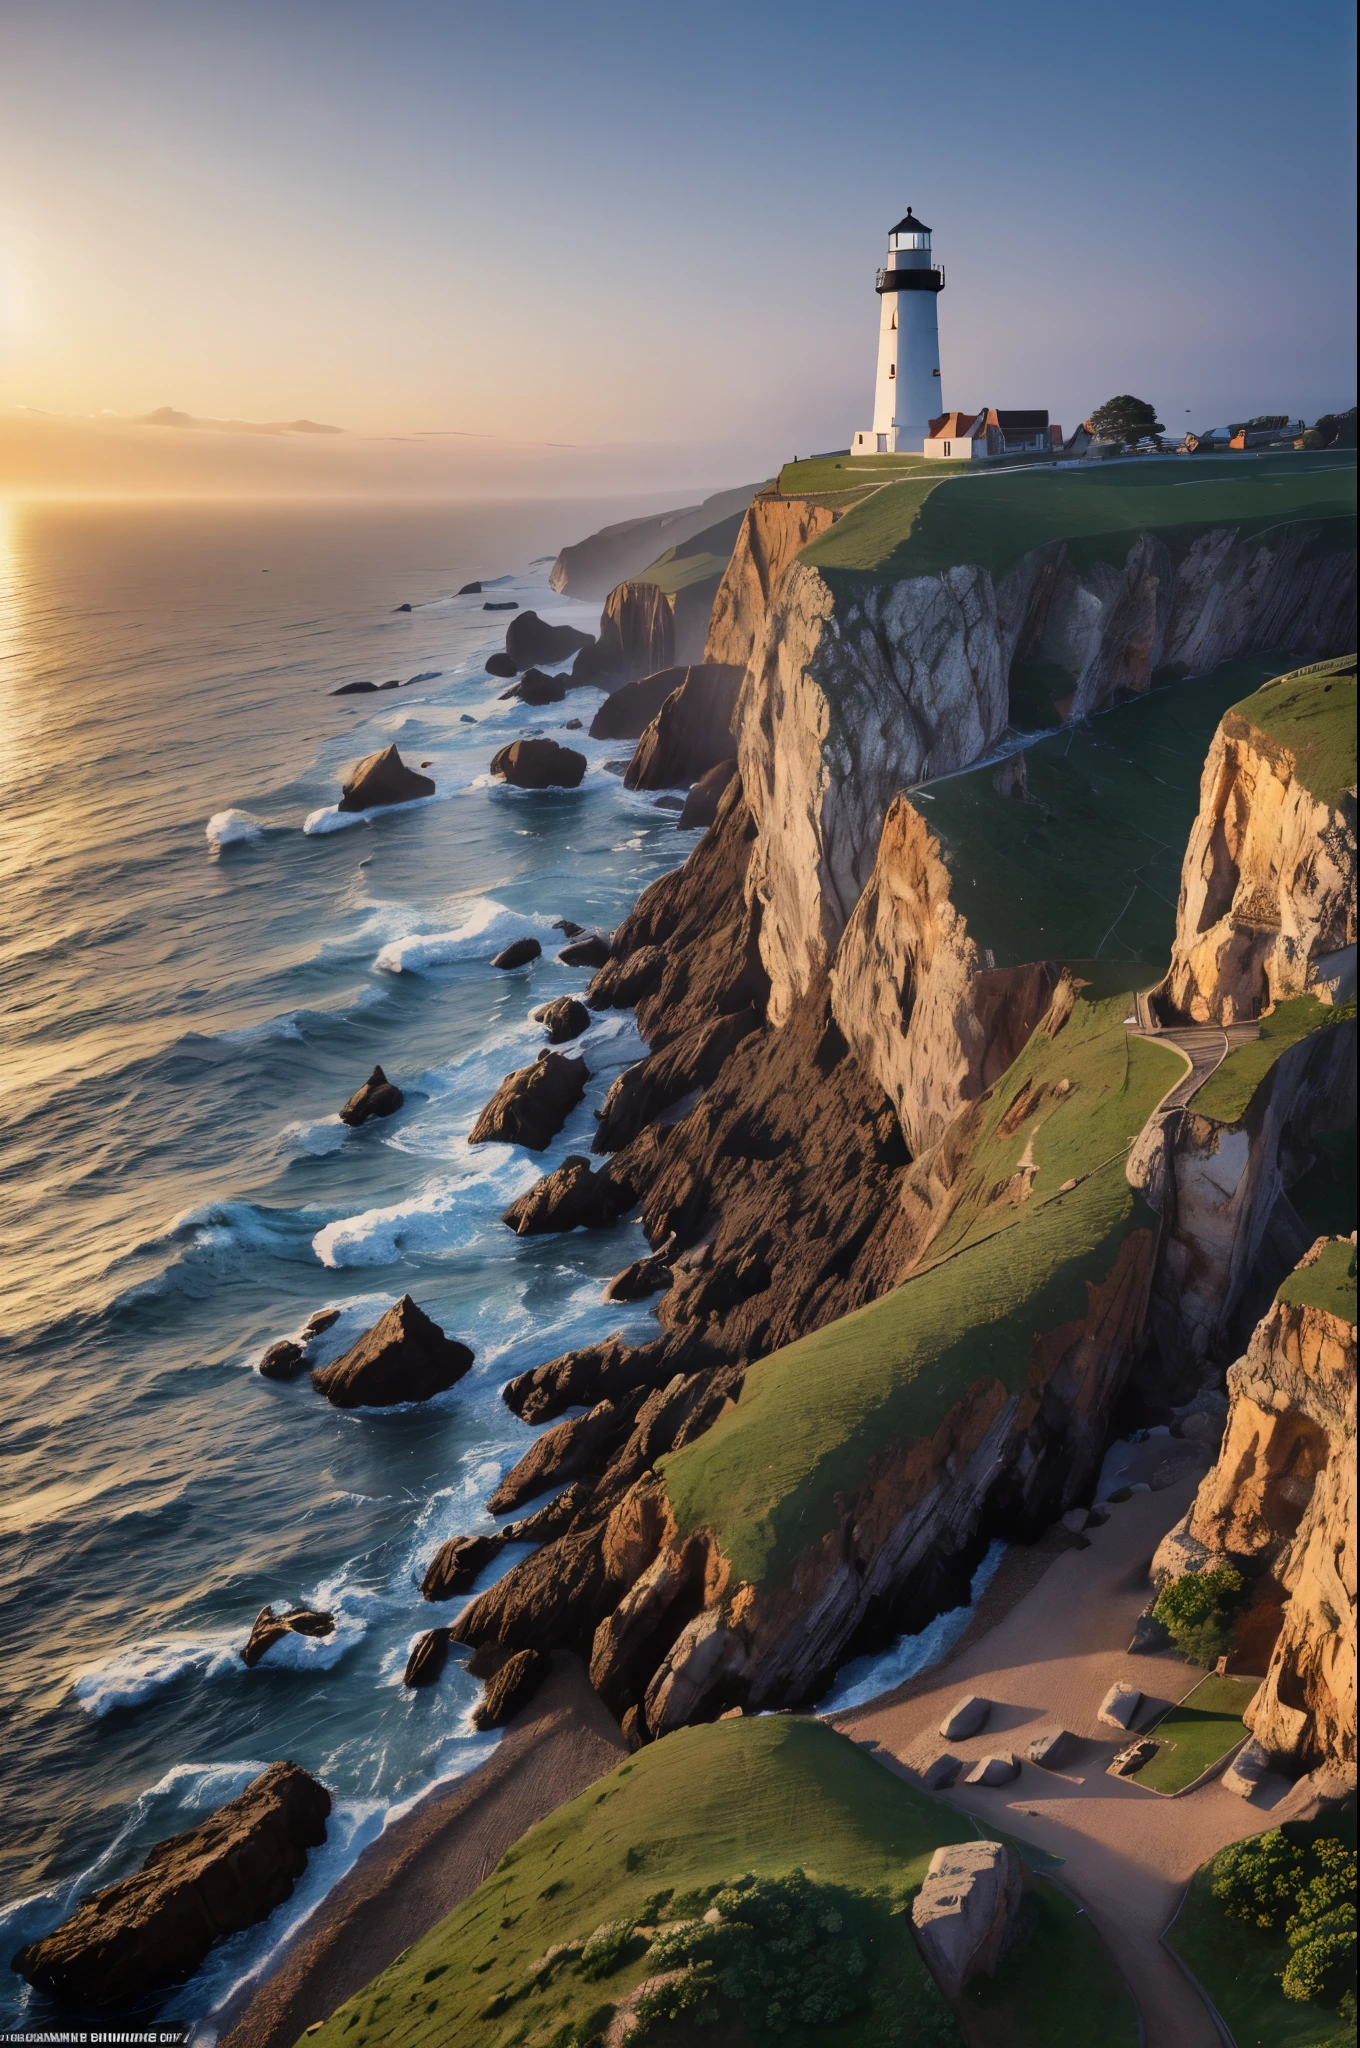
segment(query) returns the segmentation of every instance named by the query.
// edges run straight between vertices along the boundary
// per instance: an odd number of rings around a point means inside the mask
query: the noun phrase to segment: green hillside
[[[1355,1245],[1343,1238],[1327,1245],[1314,1264],[1291,1273],[1277,1292],[1277,1300],[1287,1304],[1318,1308],[1355,1326],[1357,1319],[1357,1270]]]
[[[1216,1069],[1190,1099],[1196,1113],[1225,1124],[1235,1125],[1245,1117],[1259,1088],[1283,1054],[1314,1031],[1335,1027],[1355,1019],[1355,1003],[1339,1007],[1328,1006],[1311,994],[1279,1001],[1260,1021],[1260,1038],[1232,1048]]]
[[[886,1447],[930,1437],[967,1387],[989,1376],[1016,1392],[1026,1379],[1033,1336],[1086,1313],[1087,1289],[1110,1274],[1125,1236],[1150,1220],[1123,1174],[1128,1146],[1185,1068],[1175,1052],[1125,1033],[1126,997],[1079,1001],[1053,1041],[1041,1029],[996,1087],[967,1171],[962,1199],[932,1251],[941,1261],[875,1302],[752,1365],[738,1403],[703,1435],[657,1463],[682,1530],[710,1529],[733,1567],[733,1580],[771,1586],[786,1578],[800,1554],[837,1525],[836,1495],[861,1485],[870,1459]],[[1027,1160],[1034,1167],[1029,1193],[1017,1203],[1012,1178]]]
[[[651,1927],[700,1916],[719,1888],[745,1873],[780,1879],[801,1868],[817,1885],[837,1888],[835,1908],[867,1963],[859,2009],[834,2025],[768,2028],[729,2018],[692,2034],[721,2048],[889,2048],[962,2048],[962,2038],[919,1957],[909,1926],[909,1904],[938,1845],[975,1837],[967,1817],[913,1789],[821,1722],[766,1716],[686,1728],[645,1750],[524,1836],[476,1893],[308,2039],[321,2048],[566,2048],[597,2042],[614,2009],[650,1972],[635,1923]],[[1043,1899],[1032,1939],[974,1999],[986,2029],[976,2037],[1000,2048],[1063,2048],[1098,2039],[1112,2048],[1132,2048],[1137,2036],[1130,2003],[1087,1922],[1055,1894]],[[1081,2002],[1085,2032],[1066,2031],[1074,1998]],[[612,1930],[583,1957],[582,1945],[601,1928]],[[663,2029],[656,2040],[692,2040]]]
[[[1134,536],[1148,530],[1186,547],[1198,535],[1226,525],[1255,536],[1284,523],[1317,522],[1325,528],[1318,544],[1328,550],[1355,545],[1355,456],[1332,451],[1313,454],[1290,452],[1259,457],[1209,456],[1071,467],[1029,462],[1015,466],[926,464],[872,494],[805,550],[802,558],[825,571],[872,573],[876,578],[937,575],[963,564],[978,564],[999,577],[1024,554],[1063,539],[1075,561],[1122,563]],[[859,482],[842,467],[839,477]]]
[[[1270,681],[1260,690],[1232,707],[1239,716],[1293,754],[1297,779],[1321,802],[1337,809],[1346,791],[1355,791],[1357,776],[1357,659],[1354,654],[1315,664]]]

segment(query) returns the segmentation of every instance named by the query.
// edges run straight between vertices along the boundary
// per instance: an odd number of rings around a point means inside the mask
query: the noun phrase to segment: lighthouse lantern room
[[[923,452],[931,421],[944,412],[939,361],[937,295],[944,287],[944,270],[935,266],[931,251],[931,230],[918,220],[910,209],[890,232],[887,262],[877,275],[876,286],[880,304],[879,344],[872,429],[854,434],[853,454]]]

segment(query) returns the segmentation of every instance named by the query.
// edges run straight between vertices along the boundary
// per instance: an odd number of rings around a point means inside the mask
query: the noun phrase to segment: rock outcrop
[[[491,1142],[518,1144],[534,1150],[544,1150],[582,1098],[589,1073],[584,1060],[544,1050],[532,1064],[506,1077],[480,1114],[469,1135],[468,1144]]]
[[[450,1338],[405,1294],[382,1318],[336,1361],[311,1373],[311,1385],[336,1407],[386,1406],[424,1400],[453,1386],[471,1367],[475,1354],[465,1345]]]
[[[1023,1895],[1023,1875],[1018,1856],[1006,1844],[986,1840],[945,1846],[934,1852],[923,1884],[912,1904],[912,1920],[918,1944],[934,1976],[950,1996],[957,1996],[977,1975],[994,1973],[1015,1936]]]
[[[358,763],[345,779],[337,808],[342,812],[355,813],[374,808],[404,803],[435,794],[435,780],[408,767],[402,760],[396,745],[392,744]]]
[[[257,1616],[246,1644],[240,1653],[242,1661],[248,1668],[254,1668],[274,1645],[290,1633],[316,1638],[324,1638],[334,1633],[334,1615],[329,1611],[298,1608],[278,1613],[268,1604]]]
[[[1353,662],[1349,678],[1337,664],[1316,677],[1285,675],[1223,718],[1204,766],[1199,814],[1186,851],[1172,967],[1151,1000],[1164,1019],[1225,1024],[1256,1016],[1271,1004],[1310,992],[1345,1000],[1355,993],[1356,901],[1356,824],[1354,791],[1323,800],[1311,793],[1292,749],[1250,721],[1248,706],[1265,718],[1273,698],[1347,690],[1354,714]]]
[[[689,672],[686,667],[669,667],[656,673],[642,677],[613,691],[597,711],[590,727],[590,737],[600,739],[639,739],[667,699]]]
[[[551,1043],[555,1044],[573,1041],[590,1027],[591,1017],[585,1005],[576,998],[563,996],[554,999],[533,1012],[534,1021],[542,1023]]]
[[[324,1841],[331,1800],[325,1788],[295,1763],[274,1763],[233,1800],[196,1827],[154,1845],[139,1872],[90,1894],[58,1929],[18,1951],[12,1966],[31,1984],[55,1997],[102,2009],[115,2007],[194,1972],[215,1942],[261,1920],[287,1899],[306,1866],[308,1852]]]
[[[389,1081],[380,1065],[374,1068],[367,1080],[346,1102],[339,1113],[340,1121],[350,1127],[358,1127],[371,1118],[383,1118],[393,1115],[403,1106],[404,1096],[401,1090]]]
[[[483,1697],[472,1713],[473,1724],[479,1729],[487,1730],[503,1726],[532,1698],[551,1668],[551,1657],[529,1647],[512,1655],[490,1679]]]
[[[664,593],[652,583],[622,582],[610,591],[601,619],[597,642],[578,655],[572,666],[573,685],[588,683],[612,690],[674,666],[675,631],[672,609]]]
[[[511,971],[531,963],[542,955],[542,946],[539,940],[531,936],[523,936],[496,953],[488,964],[501,971]]]
[[[532,609],[518,612],[507,628],[504,652],[519,671],[527,670],[537,664],[556,664],[594,646],[594,637],[568,625],[554,625],[544,621]]]
[[[403,1672],[403,1686],[414,1689],[421,1689],[437,1683],[442,1675],[450,1646],[451,1632],[447,1627],[440,1627],[423,1633],[413,1645]]]
[[[722,760],[698,779],[689,789],[677,823],[681,830],[705,829],[715,822],[721,798],[737,773],[737,764],[734,756]]]
[[[550,675],[536,667],[530,667],[512,688],[501,695],[505,698],[514,698],[530,706],[541,706],[565,700],[568,686],[567,679],[560,675]]]
[[[732,665],[710,664],[688,668],[642,733],[624,779],[628,788],[651,790],[689,785],[735,754],[731,724],[744,671]]]
[[[1256,1580],[1255,1602],[1240,1627],[1259,1649],[1275,1633],[1264,1684],[1245,1716],[1257,1741],[1277,1765],[1298,1774],[1321,1764],[1356,1765],[1356,1333],[1354,1323],[1323,1308],[1287,1298],[1276,1301],[1253,1334],[1247,1353],[1228,1373],[1229,1413],[1222,1448],[1184,1520],[1160,1547],[1152,1571],[1161,1583],[1226,1557]],[[1354,1243],[1319,1239],[1299,1267],[1298,1276],[1315,1271],[1323,1258],[1354,1264]],[[1290,1282],[1281,1293],[1307,1292]]]
[[[515,741],[497,751],[490,764],[490,773],[517,787],[538,790],[555,787],[572,788],[579,786],[587,767],[586,756],[546,738],[529,738]]]

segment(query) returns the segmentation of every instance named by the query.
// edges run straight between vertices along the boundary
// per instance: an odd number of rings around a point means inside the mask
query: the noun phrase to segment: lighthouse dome
[[[906,215],[889,231],[891,236],[902,234],[917,234],[929,236],[932,230],[915,217],[909,206]]]

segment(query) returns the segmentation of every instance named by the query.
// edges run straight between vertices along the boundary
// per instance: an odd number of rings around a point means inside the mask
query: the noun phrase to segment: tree
[[[1149,437],[1158,438],[1165,430],[1152,405],[1129,394],[1113,397],[1094,412],[1090,423],[1095,439],[1128,445]]]
[[[1213,1867],[1212,1894],[1221,1903],[1226,1916],[1266,1930],[1277,1926],[1296,1905],[1306,1866],[1302,1852],[1277,1828],[1229,1846],[1218,1856]]]
[[[1233,1649],[1237,1617],[1250,1600],[1252,1588],[1234,1566],[1225,1563],[1210,1570],[1188,1573],[1166,1586],[1153,1608],[1154,1617],[1166,1627],[1182,1653],[1192,1662],[1209,1665]]]

